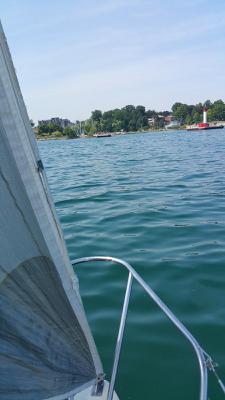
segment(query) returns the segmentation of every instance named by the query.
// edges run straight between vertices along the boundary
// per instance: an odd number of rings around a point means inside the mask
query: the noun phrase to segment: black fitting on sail
[[[90,395],[95,396],[100,396],[98,397],[102,396],[103,391],[104,387],[104,379],[105,375],[104,373],[100,373],[97,377],[94,385],[92,390],[92,394]]]
[[[37,162],[37,166],[38,172],[40,172],[44,170],[44,166],[42,161],[40,158]]]

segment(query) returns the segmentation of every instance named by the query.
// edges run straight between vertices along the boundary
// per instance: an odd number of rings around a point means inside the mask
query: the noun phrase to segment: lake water
[[[225,129],[206,132],[182,132],[148,133],[98,139],[38,142],[71,259],[85,256],[109,255],[125,259],[135,267],[139,273],[192,332],[205,350],[220,364],[219,372],[225,381]],[[116,388],[121,400],[166,400],[185,400],[198,399],[199,373],[195,355],[187,342],[140,288],[134,283]],[[126,281],[126,273],[120,267],[101,264],[89,265],[84,264],[77,268],[82,296],[89,320],[108,378],[111,370],[114,349]],[[209,381],[211,400],[225,399],[212,376]]]

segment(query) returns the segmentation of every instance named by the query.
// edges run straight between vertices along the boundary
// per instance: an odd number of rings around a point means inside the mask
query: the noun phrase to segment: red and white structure
[[[223,125],[220,125],[216,123],[210,123],[210,125],[207,121],[207,113],[208,109],[205,105],[203,108],[203,122],[196,124],[190,125],[186,127],[186,130],[192,131],[193,130],[199,130],[216,129],[220,129],[224,127]]]
[[[203,122],[198,124],[199,129],[205,129],[209,127],[209,124],[207,122],[207,112],[208,110],[206,106],[204,106],[203,111]]]
[[[208,111],[207,107],[204,107],[203,110],[203,123],[205,123],[206,125],[207,121],[207,111]]]

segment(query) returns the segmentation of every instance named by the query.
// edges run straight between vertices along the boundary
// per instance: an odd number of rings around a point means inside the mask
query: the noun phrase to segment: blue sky
[[[225,0],[81,0],[19,0],[2,0],[0,6],[1,19],[9,44],[29,114],[35,121],[55,116],[67,117],[72,120],[88,118],[93,109],[105,110],[120,107],[127,104],[144,105],[148,108],[159,110],[170,109],[175,100],[192,104],[208,99],[215,100],[221,98],[225,101]]]

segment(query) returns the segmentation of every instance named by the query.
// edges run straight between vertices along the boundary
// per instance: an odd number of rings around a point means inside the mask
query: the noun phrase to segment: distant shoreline
[[[111,133],[111,137],[116,137],[142,133],[145,134],[151,133],[168,132],[173,132],[186,130],[185,128],[173,129],[168,129],[162,128],[164,129],[151,129],[144,131],[133,131],[124,133],[119,135],[111,132],[108,133]],[[56,140],[58,141],[63,140],[67,140],[86,139],[93,139],[97,138],[93,135],[88,135],[78,136],[73,138],[65,136],[56,137],[54,136],[47,136],[47,135],[43,137],[41,136],[36,136],[37,141],[48,141]]]
[[[71,138],[72,137],[64,136],[57,137],[55,136],[47,135],[45,136],[36,136],[36,138],[38,141],[42,141],[61,140],[65,140],[84,139],[94,139],[97,138],[93,135],[84,135]],[[159,132],[166,131],[166,129],[150,129],[152,130],[140,131],[134,131],[128,132],[121,134],[116,134],[113,132],[106,132],[111,134],[111,137],[119,136],[123,136],[135,134],[144,133]]]
[[[186,125],[185,125],[175,128],[165,129],[167,128],[151,128],[147,130],[134,131],[124,132],[104,132],[104,134],[109,134],[112,136],[110,137],[119,136],[123,136],[142,133],[148,133],[169,132],[184,131],[188,131]],[[65,135],[59,136],[50,135],[44,134],[46,135],[35,135],[37,141],[45,141],[58,140],[56,141],[64,140],[85,139],[93,139],[97,137],[94,134],[92,135],[87,135],[83,134],[80,136],[70,137]],[[225,122],[221,120],[221,125],[222,123],[225,127]],[[99,132],[100,137],[101,136],[101,132]]]

